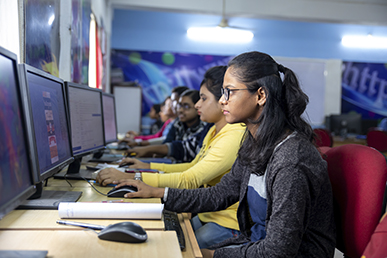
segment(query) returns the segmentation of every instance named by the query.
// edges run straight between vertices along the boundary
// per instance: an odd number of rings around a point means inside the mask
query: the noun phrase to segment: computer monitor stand
[[[71,179],[82,180],[86,179],[87,180],[91,180],[96,179],[96,175],[95,170],[90,170],[81,168],[81,165],[82,157],[79,157],[74,160],[68,167],[67,171],[63,171],[54,175],[55,180],[56,179]]]
[[[41,183],[36,184],[36,192],[30,198],[25,201],[20,205],[19,205],[17,209],[48,209],[53,210],[58,209],[59,202],[76,202],[81,196],[82,192],[76,191],[51,191],[43,189],[43,182],[39,182]]]

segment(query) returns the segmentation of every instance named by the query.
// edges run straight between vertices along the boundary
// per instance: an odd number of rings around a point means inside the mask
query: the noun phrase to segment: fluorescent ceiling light
[[[387,48],[387,37],[375,37],[371,35],[363,36],[348,35],[343,37],[341,42],[343,46],[353,48],[372,48],[376,49]]]
[[[218,26],[216,27],[195,27],[187,29],[187,35],[191,40],[208,42],[231,43],[248,43],[253,39],[254,35],[252,32],[245,30],[238,29],[227,27],[223,28]]]
[[[48,20],[48,24],[50,27],[55,19],[55,15],[51,15]]]

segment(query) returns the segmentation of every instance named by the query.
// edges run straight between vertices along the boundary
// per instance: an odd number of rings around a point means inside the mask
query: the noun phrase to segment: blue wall
[[[200,43],[189,40],[186,35],[186,30],[192,26],[213,26],[218,24],[221,16],[176,13],[168,12],[158,12],[131,10],[115,10],[112,25],[112,40],[111,45],[113,49],[164,51],[183,53],[225,55],[236,55],[248,51],[256,50],[268,53],[273,56],[298,58],[339,59],[346,61],[387,63],[387,49],[372,50],[352,49],[346,48],[341,45],[341,39],[343,35],[356,33],[366,35],[370,33],[376,36],[387,36],[387,26],[374,26],[321,23],[316,23],[270,20],[264,20],[241,18],[233,18],[229,20],[230,25],[251,29],[255,35],[253,41],[244,45]]]

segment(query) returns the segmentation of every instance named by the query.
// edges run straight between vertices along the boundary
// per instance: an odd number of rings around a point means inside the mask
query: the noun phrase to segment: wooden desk
[[[145,252],[148,257],[169,257],[202,258],[197,242],[187,215],[179,214],[180,223],[186,240],[186,247],[185,251],[181,252],[177,241],[176,233],[164,231],[164,222],[161,220],[129,220],[137,223],[147,230],[148,236],[148,242],[139,245],[118,243],[114,242],[99,240],[93,231],[86,231],[82,228],[56,224],[56,220],[59,219],[58,210],[14,210],[3,218],[0,222],[0,250],[49,250],[48,256],[61,257],[109,257],[114,256],[118,257],[127,256],[129,251],[131,257],[145,257]],[[101,201],[123,199],[128,202],[149,203],[159,203],[160,199],[156,198],[142,199],[109,198],[99,194],[85,181],[79,180],[69,180],[73,186],[72,188],[65,180],[59,179],[48,179],[48,185],[44,190],[83,191],[83,193],[79,201]],[[74,221],[102,225],[106,225],[121,222],[126,220],[79,219],[70,219]],[[107,187],[95,186],[101,192],[106,193],[113,187]],[[79,241],[83,244],[77,243],[77,237]],[[164,251],[167,250],[168,254]]]
[[[347,144],[354,144],[367,145],[366,139],[362,139],[350,138],[343,139],[340,137],[334,137],[333,147],[335,147]],[[381,152],[383,155],[387,157],[387,151],[385,152]]]
[[[190,221],[190,217],[189,219],[188,214],[184,213],[185,214],[178,214],[179,218],[182,229],[185,237],[186,247],[186,251],[182,252],[184,258],[203,258],[202,254],[199,247],[193,230]]]
[[[83,228],[70,226],[60,225],[55,222],[60,219],[58,215],[58,210],[14,210],[5,216],[0,222],[0,229],[19,230],[35,230],[39,229],[50,230],[83,230]],[[142,226],[146,230],[164,230],[164,222],[161,220],[129,220]],[[107,225],[122,222],[128,220],[116,219],[118,220],[100,219],[67,219],[73,221],[92,224],[102,225],[107,226]]]
[[[353,137],[344,139],[340,137],[336,136],[333,139],[333,147],[335,147],[347,144],[357,144],[366,145],[366,140],[364,139],[358,139]]]
[[[0,230],[0,250],[48,250],[48,257],[104,257],[137,257],[154,258],[177,257],[175,258],[183,257],[179,247],[175,232],[169,231],[147,231],[148,239],[145,243],[135,244],[125,243],[121,243],[110,241],[100,240],[95,232],[91,230]]]
[[[160,198],[135,198],[131,199],[121,198],[113,198],[105,196],[99,193],[91,187],[89,183],[84,180],[68,180],[72,186],[70,186],[66,180],[60,179],[49,179],[47,185],[42,189],[52,191],[79,191],[83,192],[78,202],[88,202],[105,201],[124,200],[125,202],[148,203],[160,203]],[[106,194],[114,187],[110,186],[104,187],[97,184],[92,183],[93,186],[99,191]]]

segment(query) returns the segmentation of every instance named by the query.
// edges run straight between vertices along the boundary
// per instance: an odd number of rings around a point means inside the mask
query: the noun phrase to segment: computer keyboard
[[[164,214],[164,220],[165,230],[168,231],[174,230],[176,232],[181,250],[184,250],[185,248],[185,239],[184,234],[180,225],[179,220],[177,213],[165,210],[164,211],[163,216]]]

